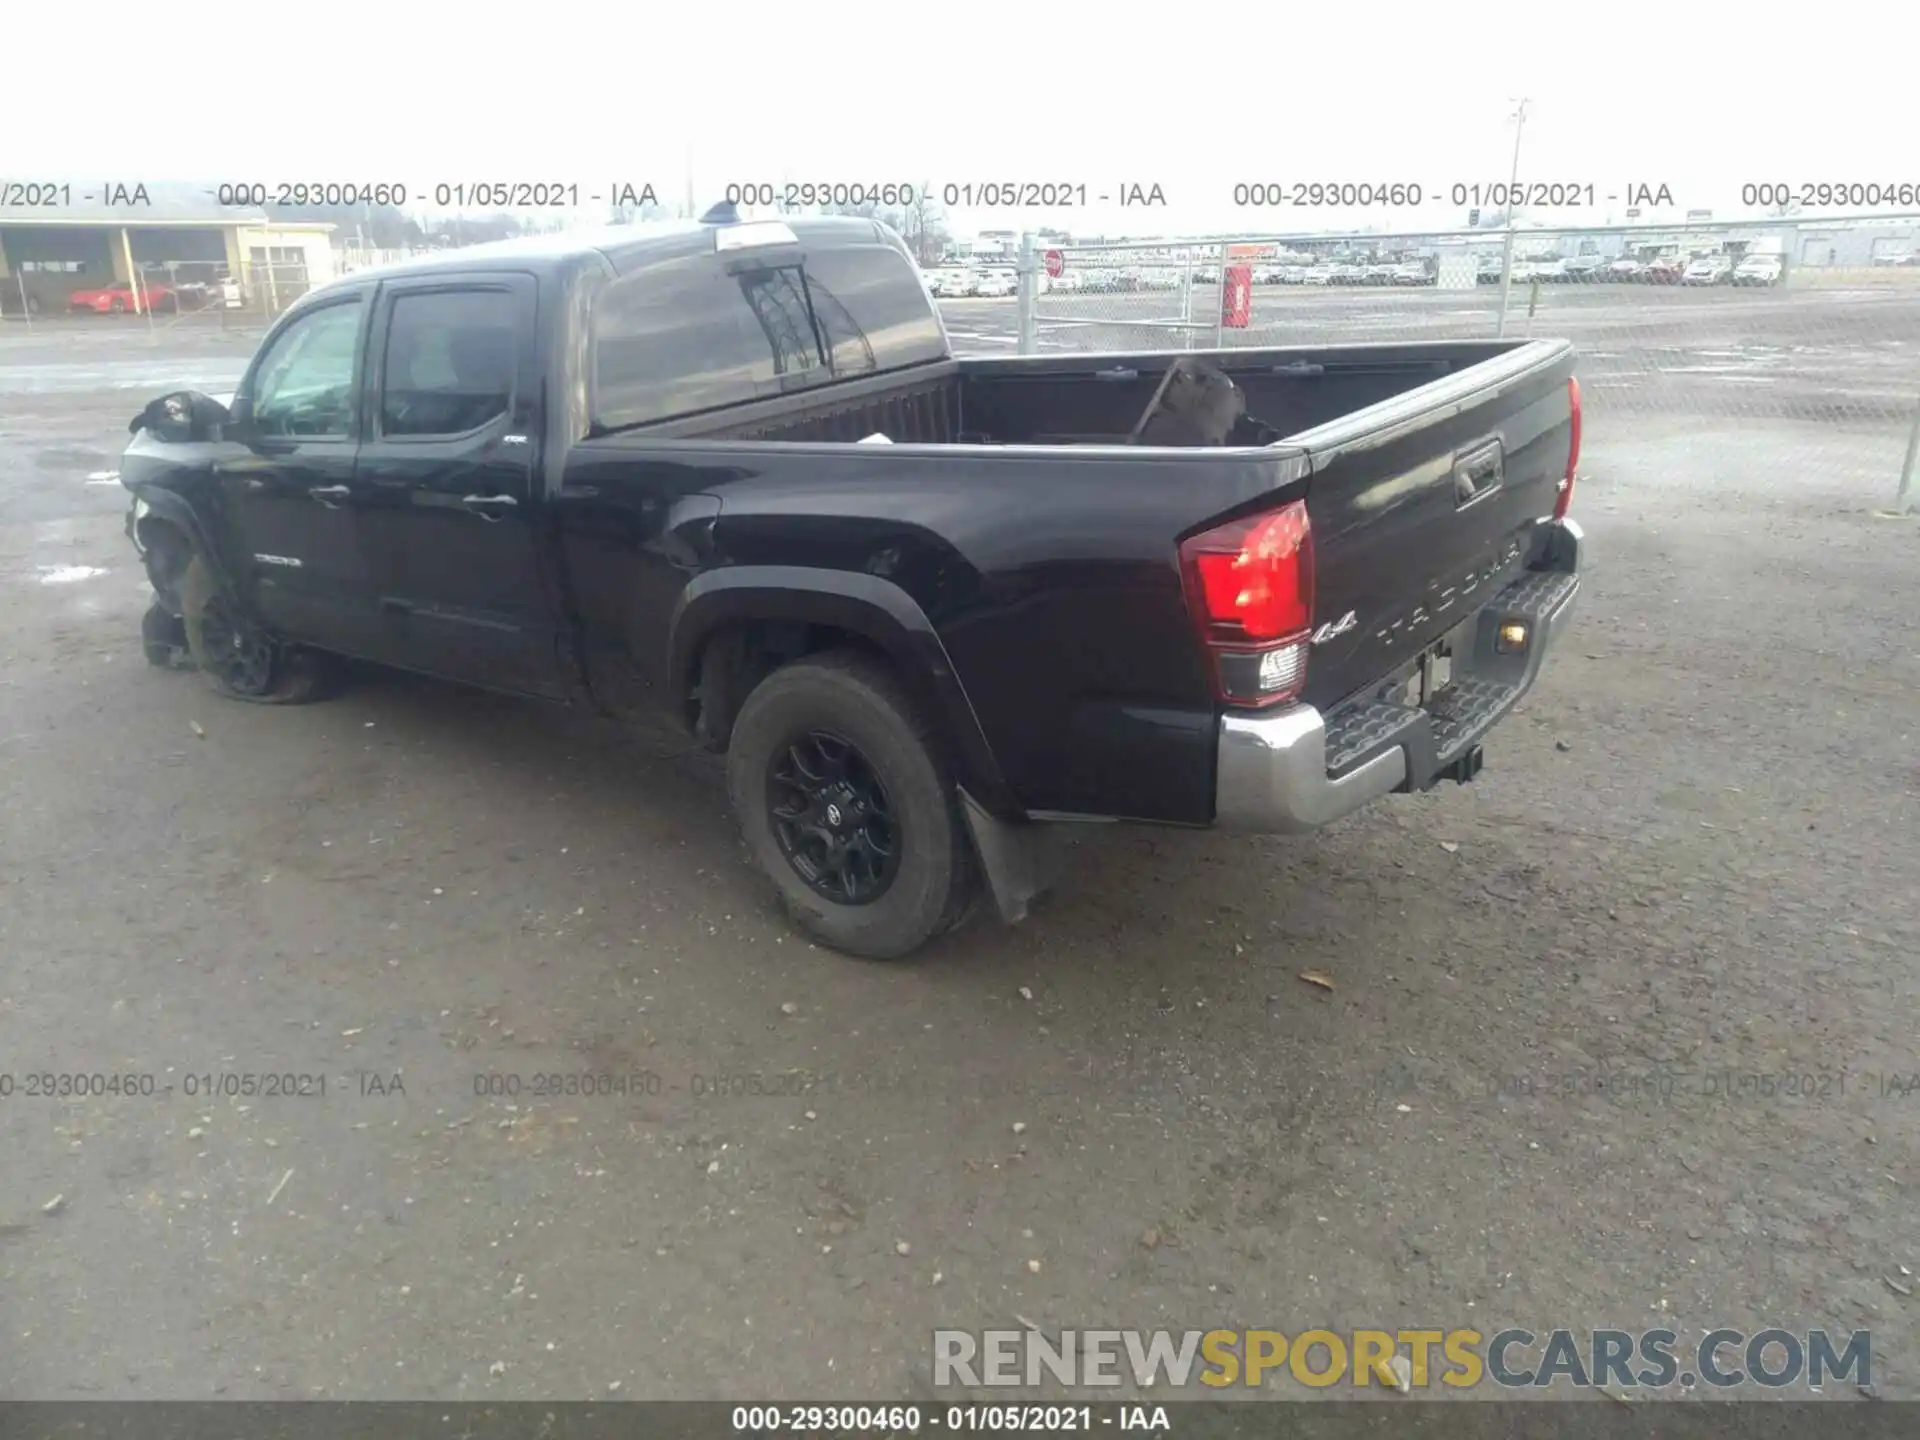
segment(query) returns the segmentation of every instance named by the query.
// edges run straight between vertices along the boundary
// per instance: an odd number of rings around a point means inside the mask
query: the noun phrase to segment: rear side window
[[[649,266],[612,283],[595,304],[593,421],[598,429],[619,428],[745,402],[946,356],[945,338],[915,267],[901,251],[877,242],[871,245],[803,248],[804,261],[729,272],[719,256],[703,254]]]
[[[386,339],[380,406],[380,432],[387,437],[409,437],[465,434],[509,412],[518,353],[516,341],[517,298],[511,293],[497,290],[453,290],[398,295],[393,302]]]

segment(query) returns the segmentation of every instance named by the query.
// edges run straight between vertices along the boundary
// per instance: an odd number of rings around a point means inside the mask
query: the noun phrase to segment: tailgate
[[[1531,341],[1452,375],[1286,439],[1307,450],[1312,469],[1307,501],[1314,541],[1316,635],[1302,699],[1323,709],[1408,664],[1524,568],[1532,552],[1537,521],[1552,515],[1567,465],[1572,434],[1568,381],[1573,373],[1573,348],[1566,340]]]

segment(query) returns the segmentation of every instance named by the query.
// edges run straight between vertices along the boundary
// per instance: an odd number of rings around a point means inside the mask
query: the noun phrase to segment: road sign
[[[1469,212],[1468,223],[1468,228],[1475,228],[1479,226],[1481,213],[1480,208],[1471,208]]]
[[[1044,261],[1046,274],[1050,277],[1057,278],[1063,274],[1065,266],[1063,252],[1057,249],[1048,249],[1045,254]]]
[[[1640,207],[1628,207],[1625,212],[1625,215],[1628,220],[1632,220],[1640,218],[1642,212]]]

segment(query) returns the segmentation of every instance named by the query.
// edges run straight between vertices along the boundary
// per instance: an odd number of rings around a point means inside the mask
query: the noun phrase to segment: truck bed
[[[567,564],[582,599],[586,642],[603,677],[624,663],[629,555],[605,512],[636,486],[697,489],[715,505],[704,565],[751,569],[796,564],[888,578],[925,614],[1010,787],[1028,810],[1201,823],[1211,818],[1213,746],[1220,705],[1209,684],[1176,557],[1182,540],[1236,518],[1304,499],[1313,529],[1314,633],[1301,700],[1328,712],[1387,692],[1482,603],[1534,565],[1570,459],[1572,348],[1565,340],[1385,344],[1207,353],[1246,391],[1247,412],[1282,437],[1266,447],[1169,449],[1123,445],[1175,354],[960,359],[588,439],[570,450],[559,501],[569,520]],[[852,444],[879,431],[893,446]]]
[[[665,437],[793,443],[851,443],[878,432],[897,444],[1100,445],[1125,443],[1176,353],[967,358],[938,364],[906,378],[896,375],[648,427],[639,433]],[[1226,370],[1246,394],[1248,414],[1285,436],[1313,429],[1516,349],[1525,341],[1368,345],[1213,352],[1206,357]]]

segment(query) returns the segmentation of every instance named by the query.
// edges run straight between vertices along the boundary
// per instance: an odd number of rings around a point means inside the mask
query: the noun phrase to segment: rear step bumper
[[[1224,828],[1269,833],[1302,833],[1317,829],[1391,792],[1428,789],[1443,779],[1470,780],[1480,769],[1480,739],[1532,687],[1545,657],[1571,617],[1578,590],[1582,531],[1572,520],[1554,521],[1540,568],[1528,571],[1489,600],[1455,635],[1460,674],[1428,707],[1409,706],[1365,697],[1323,712],[1301,704],[1267,715],[1229,713],[1221,718],[1217,744],[1215,824]],[[1528,624],[1530,638],[1524,654],[1500,654],[1495,643],[1501,627],[1513,620]]]

